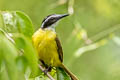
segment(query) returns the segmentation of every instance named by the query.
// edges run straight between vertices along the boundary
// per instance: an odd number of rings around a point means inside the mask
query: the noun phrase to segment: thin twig
[[[47,77],[51,80],[55,80],[49,73],[45,73],[46,76],[47,74]],[[39,68],[44,72],[45,69],[40,65],[39,64]]]
[[[74,0],[69,0],[68,5],[68,12],[69,14],[73,14],[74,12],[74,7],[73,9],[74,4]]]
[[[93,42],[100,40],[100,39],[105,37],[109,35],[109,34],[114,32],[120,29],[120,24],[117,24],[117,25],[110,27],[110,28],[100,32],[99,33],[94,35],[91,37],[90,38],[92,41],[93,39]]]

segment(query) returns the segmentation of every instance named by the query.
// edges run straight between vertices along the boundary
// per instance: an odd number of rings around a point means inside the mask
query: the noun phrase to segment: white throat
[[[49,27],[47,28],[46,29],[46,30],[50,30],[55,32],[55,28],[53,27]]]
[[[55,32],[55,28],[58,22],[55,23],[51,25],[44,29],[50,30]],[[43,26],[43,25],[42,24],[42,26]]]
[[[57,24],[53,24],[53,25],[47,27],[47,28],[45,29],[50,30],[55,32],[55,25]]]

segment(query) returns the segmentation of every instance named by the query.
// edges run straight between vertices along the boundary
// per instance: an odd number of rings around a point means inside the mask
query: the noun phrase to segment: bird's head
[[[42,25],[41,28],[43,29],[47,28],[51,29],[55,29],[54,25],[61,19],[69,15],[70,14],[51,14],[53,15],[49,15],[42,21]]]

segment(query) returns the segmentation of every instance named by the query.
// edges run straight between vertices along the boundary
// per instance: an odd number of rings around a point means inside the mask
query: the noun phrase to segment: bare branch
[[[55,80],[49,73],[45,73],[50,80]],[[39,68],[44,72],[45,69],[40,65],[39,64]]]

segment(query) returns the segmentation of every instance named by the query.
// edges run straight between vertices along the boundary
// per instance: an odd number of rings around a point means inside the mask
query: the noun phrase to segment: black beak
[[[64,15],[60,15],[58,19],[61,19],[65,17],[69,16],[69,14],[62,14]]]

